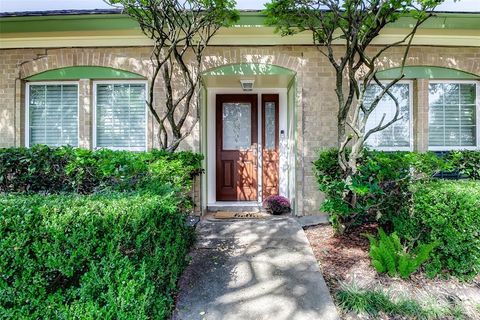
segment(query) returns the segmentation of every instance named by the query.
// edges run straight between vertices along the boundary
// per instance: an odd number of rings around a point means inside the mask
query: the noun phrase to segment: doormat
[[[264,219],[270,217],[270,215],[265,213],[259,212],[232,212],[218,211],[220,212],[215,212],[213,216],[214,216],[215,219]]]

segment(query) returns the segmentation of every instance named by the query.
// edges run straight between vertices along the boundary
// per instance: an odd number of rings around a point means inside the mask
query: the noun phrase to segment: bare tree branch
[[[232,0],[105,0],[108,4],[121,5],[125,13],[129,15],[138,22],[140,28],[145,35],[152,40],[153,46],[150,61],[152,68],[148,96],[146,103],[158,127],[157,137],[158,143],[161,148],[172,152],[176,150],[181,142],[192,133],[199,117],[199,101],[198,97],[204,53],[212,38],[222,26],[227,26],[238,19],[238,15],[234,8],[236,3]],[[156,91],[159,83],[163,84],[163,108],[159,108],[156,102]],[[185,125],[189,117],[193,118],[187,129]]]

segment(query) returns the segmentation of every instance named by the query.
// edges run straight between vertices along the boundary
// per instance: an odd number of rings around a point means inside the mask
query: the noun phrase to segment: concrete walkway
[[[192,262],[184,273],[180,282],[180,291],[173,320],[320,320],[339,319],[334,305],[305,234],[298,223],[292,217],[274,220],[248,220],[229,222],[215,222],[203,221],[197,226],[198,242],[192,254]]]

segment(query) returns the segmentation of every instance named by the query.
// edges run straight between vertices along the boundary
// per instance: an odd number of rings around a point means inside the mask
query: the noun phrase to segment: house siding
[[[287,68],[297,73],[296,86],[296,109],[297,121],[295,125],[297,133],[296,186],[297,214],[303,215],[318,214],[323,197],[318,189],[312,165],[320,148],[335,147],[337,136],[336,117],[337,105],[335,93],[334,73],[327,59],[311,46],[290,46],[274,46],[210,47],[205,57],[204,70],[227,64],[244,63],[254,63],[271,64]],[[41,72],[62,67],[79,66],[102,66],[115,68],[140,74],[148,79],[151,71],[150,57],[151,47],[117,47],[111,48],[8,49],[0,50],[0,143],[0,147],[23,146],[24,142],[25,78]],[[480,47],[446,47],[418,46],[411,48],[407,65],[424,65],[445,67],[457,69],[475,74],[480,74]],[[413,81],[414,121],[414,149],[418,151],[426,151],[428,147],[428,80],[419,79]],[[82,78],[79,82],[80,93],[79,106],[79,143],[81,147],[92,148],[92,80]],[[384,69],[398,67],[403,55],[403,48],[392,48],[380,60],[380,67]],[[196,131],[182,144],[181,149],[200,151],[198,124]],[[156,129],[151,116],[149,115],[147,144],[148,148],[156,147],[155,136]],[[157,96],[156,106],[162,106],[161,99],[163,89],[160,84],[155,84]],[[197,201],[200,195],[198,182],[195,191]],[[340,45],[336,50],[343,50]]]

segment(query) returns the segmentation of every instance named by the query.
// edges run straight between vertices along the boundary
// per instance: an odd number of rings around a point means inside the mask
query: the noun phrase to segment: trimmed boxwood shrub
[[[69,195],[5,195],[0,197],[0,318],[25,319],[165,319],[170,315],[177,280],[185,264],[185,257],[192,239],[191,229],[185,226],[185,216],[179,212],[177,192],[161,196],[150,193],[138,194],[117,193],[87,196]]]
[[[87,194],[106,190],[129,191],[137,189],[154,188],[170,186],[189,188],[191,184],[191,178],[201,173],[201,155],[188,152],[169,153],[158,150],[142,152],[115,151],[104,149],[96,151],[67,147],[54,148],[38,145],[31,148],[12,148],[0,149],[0,192],[11,192],[50,193],[72,192]]]
[[[67,147],[55,148],[36,146],[30,149],[22,148],[0,149],[0,318],[25,319],[166,319],[170,316],[177,280],[184,266],[189,247],[192,241],[192,230],[185,226],[185,213],[191,209],[190,191],[193,177],[200,174],[202,156],[188,152],[168,153],[161,151],[137,152],[103,150],[93,151]]]
[[[480,272],[480,182],[470,181],[433,181],[428,183],[415,184],[411,189],[413,194],[413,203],[410,211],[405,211],[394,219],[394,227],[397,232],[410,242],[438,242],[439,246],[434,249],[431,260],[427,266],[427,273],[431,276],[444,273],[454,275],[460,278],[471,278]]]

